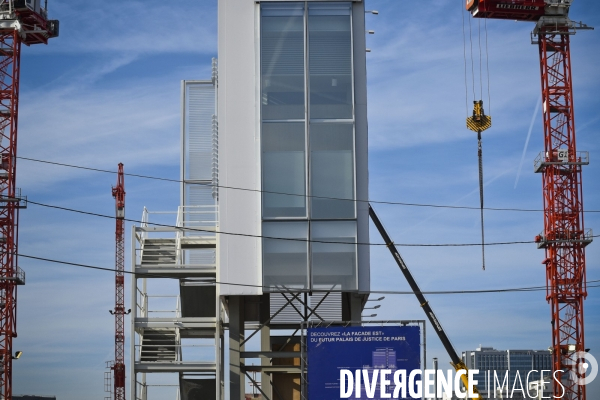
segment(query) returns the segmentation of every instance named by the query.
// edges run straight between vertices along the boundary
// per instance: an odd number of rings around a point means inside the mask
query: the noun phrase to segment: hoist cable
[[[478,35],[479,55],[479,68],[480,88],[480,99],[483,99],[483,81],[482,74],[483,76],[482,67],[482,58],[481,37],[481,19],[479,19],[478,22]]]
[[[475,74],[474,70],[473,51],[472,28],[472,25],[470,17],[469,19],[469,30],[470,50],[471,66],[472,80],[472,84],[473,98],[474,100],[476,95],[475,92]]]
[[[480,203],[480,210],[481,238],[482,260],[482,269],[485,270],[485,251],[484,228],[484,209],[483,176],[482,150],[481,135],[481,130],[478,133],[478,153],[479,175],[479,181]]]
[[[488,105],[487,103],[488,114],[490,115],[492,114],[491,107],[491,97],[490,84],[489,63],[488,38],[487,23],[487,19],[488,18],[484,19],[485,35],[485,39],[486,61],[486,72],[487,78],[488,100]]]
[[[464,70],[464,74],[465,96],[465,101],[466,117],[470,116],[469,115],[468,98],[468,89],[467,66],[466,43],[465,20],[464,15],[466,14],[462,8],[462,0],[460,1],[461,5],[460,9],[462,18],[462,24],[463,44],[463,48]]]

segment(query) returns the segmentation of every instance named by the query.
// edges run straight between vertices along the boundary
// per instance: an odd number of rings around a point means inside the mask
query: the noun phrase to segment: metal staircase
[[[180,346],[180,342],[178,339],[176,329],[146,329],[143,331],[142,342],[140,352],[140,362],[162,362],[177,361],[178,357],[177,350]]]
[[[141,261],[141,265],[173,265],[176,263],[177,253],[176,238],[146,238],[142,244]]]
[[[144,208],[141,227],[133,227],[132,288],[132,309],[131,374],[131,400],[146,400],[157,395],[162,396],[168,386],[177,391],[175,398],[184,399],[189,388],[194,388],[210,398],[222,398],[224,384],[222,360],[224,353],[223,322],[225,312],[219,298],[216,263],[216,206],[181,206],[176,213],[161,212],[153,213]],[[173,383],[165,385],[161,379],[153,380],[154,374],[171,374]],[[176,215],[176,223],[172,226],[165,222],[165,216],[172,218]],[[150,219],[156,219],[157,225],[153,226]]]

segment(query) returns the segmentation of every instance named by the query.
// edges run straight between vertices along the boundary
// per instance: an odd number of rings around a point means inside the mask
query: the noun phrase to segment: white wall
[[[219,72],[218,96],[219,148],[219,179],[221,187],[219,192],[220,232],[218,253],[220,269],[219,280],[223,282],[260,286],[262,282],[260,251],[260,242],[258,238],[228,235],[227,232],[251,235],[260,235],[260,191],[261,186],[259,173],[260,161],[259,157],[257,93],[256,40],[258,36],[255,32],[256,5],[253,0],[218,0],[218,50]],[[221,285],[221,295],[242,295],[261,294],[262,290],[256,287]],[[234,187],[258,190],[254,192],[228,189],[225,187]]]

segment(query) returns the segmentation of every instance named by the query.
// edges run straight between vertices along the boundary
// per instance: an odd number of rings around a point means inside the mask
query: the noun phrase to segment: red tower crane
[[[591,29],[583,24],[570,21],[568,14],[572,0],[467,0],[467,9],[476,18],[493,18],[536,22],[531,43],[538,44],[540,57],[544,139],[544,151],[534,160],[535,172],[542,173],[542,182],[544,213],[544,231],[535,238],[539,248],[545,249],[547,292],[546,298],[551,307],[553,368],[565,389],[554,380],[554,397],[572,400],[586,400],[585,385],[580,384],[585,372],[583,365],[585,355],[583,302],[587,295],[586,282],[585,248],[592,240],[591,232],[584,229],[582,182],[582,166],[589,163],[588,152],[577,152],[569,42],[576,29]]]
[[[116,206],[115,257],[115,309],[110,311],[115,317],[115,360],[112,366],[114,379],[113,400],[125,400],[125,343],[124,322],[125,316],[129,311],[126,312],[124,306],[124,266],[125,260],[124,237],[125,197],[123,163],[118,163],[118,169],[117,182],[116,186],[112,188],[112,195],[115,199]]]
[[[7,400],[12,399],[12,363],[14,358],[18,358],[20,354],[13,355],[13,339],[17,337],[16,322],[17,298],[17,285],[25,284],[25,274],[18,264],[17,256],[18,244],[18,223],[19,209],[25,207],[26,201],[16,187],[17,132],[20,64],[21,45],[47,44],[49,38],[58,36],[58,20],[47,20],[47,3],[43,8],[38,0],[2,0],[0,4],[0,397]]]

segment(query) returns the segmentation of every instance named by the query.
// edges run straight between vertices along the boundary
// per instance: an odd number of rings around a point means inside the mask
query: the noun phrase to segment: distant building
[[[529,384],[540,380],[541,373],[544,369],[544,379],[548,382],[544,387],[543,394],[545,398],[552,394],[552,384],[547,378],[551,376],[552,364],[551,352],[547,350],[497,350],[491,347],[480,347],[472,351],[466,351],[462,353],[462,358],[469,369],[476,369],[480,372],[474,375],[474,379],[478,381],[478,388],[485,399],[501,398],[522,399],[531,399],[527,392],[529,387],[534,388]],[[537,399],[537,389],[531,391],[530,395]],[[503,387],[501,396],[498,387]],[[494,397],[494,383],[496,388]],[[508,385],[508,397],[506,390]]]

